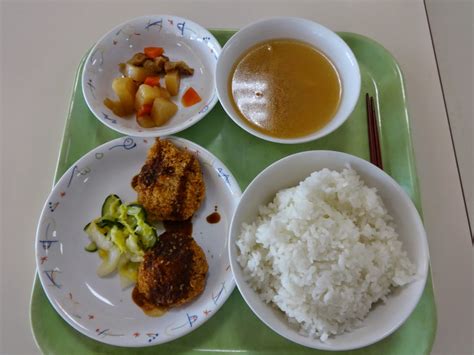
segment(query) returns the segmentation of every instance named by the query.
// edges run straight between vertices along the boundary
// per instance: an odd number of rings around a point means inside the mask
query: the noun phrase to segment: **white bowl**
[[[86,60],[83,71],[82,82],[83,94],[88,107],[101,122],[110,128],[123,134],[141,137],[153,137],[173,134],[183,130],[194,124],[204,117],[214,106],[217,102],[214,77],[217,59],[221,51],[221,46],[211,33],[199,25],[187,19],[168,15],[150,15],[132,19],[116,27],[102,37],[91,50]],[[172,60],[183,60],[190,66],[195,69],[192,76],[182,78],[179,95],[172,99],[179,107],[178,112],[164,126],[151,128],[144,128],[138,125],[134,116],[123,118],[117,116],[102,103],[105,98],[116,99],[111,86],[114,78],[121,76],[117,65],[130,59],[134,53],[142,52],[144,47],[155,46],[163,47],[167,56]],[[202,99],[200,103],[187,108],[183,107],[180,101],[182,94],[190,85],[198,92]]]
[[[417,305],[424,289],[428,271],[429,254],[426,236],[422,221],[413,203],[401,187],[388,174],[366,161],[348,154],[331,151],[308,151],[289,156],[274,163],[258,175],[249,185],[243,194],[232,220],[230,228],[229,257],[233,274],[239,290],[252,311],[268,326],[282,336],[294,342],[308,347],[325,350],[346,350],[360,348],[374,343],[389,335],[402,325]],[[290,326],[284,313],[262,301],[257,293],[247,284],[241,267],[237,260],[237,248],[235,243],[243,222],[249,223],[255,220],[259,206],[269,203],[279,190],[294,186],[315,171],[325,168],[341,171],[348,163],[353,167],[369,187],[375,187],[382,198],[386,207],[397,225],[397,231],[410,260],[416,265],[417,277],[415,281],[398,289],[389,295],[386,304],[380,304],[371,311],[358,329],[330,338],[325,342],[302,335],[294,327]]]
[[[361,82],[360,73],[357,61],[349,46],[335,33],[323,26],[306,19],[291,17],[277,17],[259,21],[246,26],[240,30],[226,42],[218,61],[216,71],[216,84],[219,100],[225,110],[235,123],[254,136],[273,142],[290,144],[311,141],[323,137],[341,126],[352,112],[358,100]],[[342,91],[341,101],[337,112],[328,124],[321,129],[303,137],[293,138],[278,138],[270,136],[258,131],[243,121],[231,103],[228,82],[235,63],[247,50],[256,44],[267,40],[280,38],[293,39],[303,41],[321,50],[334,64],[340,76]]]

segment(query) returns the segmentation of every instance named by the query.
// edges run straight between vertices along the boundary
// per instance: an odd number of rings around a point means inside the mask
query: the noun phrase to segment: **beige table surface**
[[[432,354],[472,354],[473,280],[472,248],[443,100],[424,5],[421,0],[359,1],[298,1],[270,2],[253,0],[249,2],[225,1],[153,1],[146,2],[124,2],[117,4],[109,1],[83,2],[2,2],[1,33],[1,158],[1,233],[0,237],[1,303],[0,354],[32,354],[38,352],[29,326],[29,305],[32,282],[35,274],[34,242],[36,223],[51,186],[72,88],[73,78],[81,57],[97,38],[117,24],[132,17],[154,13],[182,15],[208,27],[221,28],[237,28],[262,17],[276,15],[294,15],[312,19],[337,31],[352,31],[371,37],[385,46],[397,59],[405,76],[425,221],[430,247],[433,277],[438,310],[438,332]]]

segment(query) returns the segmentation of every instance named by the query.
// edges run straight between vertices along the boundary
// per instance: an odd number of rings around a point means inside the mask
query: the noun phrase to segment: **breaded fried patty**
[[[139,265],[137,283],[132,295],[136,303],[149,315],[159,315],[168,309],[189,302],[202,293],[205,287],[208,265],[204,252],[189,234],[178,231],[168,231],[161,235],[154,247],[145,254],[144,261]]]
[[[148,220],[153,221],[167,220],[178,221],[187,220],[194,214],[199,207],[205,195],[205,188],[201,168],[197,159],[185,149],[180,149],[167,140],[161,140],[157,138],[155,143],[149,150],[146,161],[139,174],[132,179],[132,186],[138,194],[138,202],[143,205],[147,212]]]

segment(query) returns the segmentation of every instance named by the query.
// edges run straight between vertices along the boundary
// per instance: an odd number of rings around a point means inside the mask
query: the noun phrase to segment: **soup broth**
[[[325,126],[335,114],[338,108],[341,96],[341,85],[337,70],[327,57],[317,49],[303,42],[289,39],[275,39],[258,44],[250,49],[236,62],[229,80],[231,99],[234,108],[245,122],[255,129],[271,136],[281,138],[295,138],[304,136],[314,132]]]

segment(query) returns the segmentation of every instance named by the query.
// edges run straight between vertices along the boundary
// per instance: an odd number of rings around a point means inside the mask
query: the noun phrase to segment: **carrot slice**
[[[150,77],[146,77],[144,81],[144,84],[152,86],[160,86],[160,77],[158,76],[148,76]]]
[[[139,110],[137,113],[138,118],[139,117],[151,114],[152,104],[144,104]]]
[[[152,59],[153,59],[160,56],[164,53],[164,49],[160,47],[145,47],[144,50],[144,54],[148,57]]]
[[[191,87],[186,90],[186,91],[183,95],[181,101],[184,107],[188,107],[194,105],[202,100],[198,93]]]

